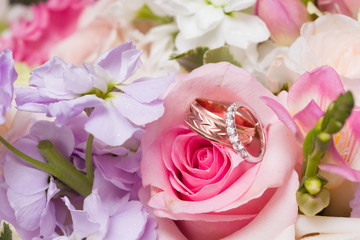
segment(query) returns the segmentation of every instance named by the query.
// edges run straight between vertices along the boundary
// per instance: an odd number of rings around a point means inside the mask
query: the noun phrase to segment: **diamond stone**
[[[227,133],[230,135],[234,135],[236,133],[236,129],[233,127],[227,127]]]
[[[229,119],[234,119],[235,112],[233,111],[228,111],[226,114],[226,118]]]
[[[244,159],[250,158],[249,157],[249,153],[245,150],[247,149],[243,148],[238,151],[236,152]]]
[[[229,138],[231,142],[231,143],[235,143],[239,141],[239,139],[238,135],[232,135],[230,136],[229,137]]]
[[[232,118],[226,118],[226,125],[230,127],[230,126],[234,126],[235,124],[235,120]]]
[[[239,142],[235,143],[233,145],[234,150],[238,152],[239,151],[244,148],[242,144]]]

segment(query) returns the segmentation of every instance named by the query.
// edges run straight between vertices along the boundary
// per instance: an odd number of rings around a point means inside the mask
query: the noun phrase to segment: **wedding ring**
[[[249,109],[251,109],[248,105],[244,103],[239,101],[232,104],[228,107],[226,115],[226,119],[227,133],[233,148],[243,159],[249,162],[255,163],[260,162],[263,158],[265,151],[266,143],[266,139],[265,132],[258,118],[254,112]],[[251,143],[246,146],[236,130],[237,124],[236,114],[240,113],[244,117],[252,120],[250,121],[254,124],[255,134]]]
[[[222,104],[218,103],[205,99],[201,98],[196,98],[190,105],[187,113],[185,117],[185,121],[191,129],[207,139],[221,144],[232,148],[234,144],[231,141],[227,132],[227,125],[225,119],[227,115],[227,105]],[[243,113],[234,111],[234,117],[236,120],[236,124],[231,126],[235,126],[234,130],[237,136],[243,145],[247,145],[254,141],[254,137],[256,134],[256,127],[249,115],[245,112]]]

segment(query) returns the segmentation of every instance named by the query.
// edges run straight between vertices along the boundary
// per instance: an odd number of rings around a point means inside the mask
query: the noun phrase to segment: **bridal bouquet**
[[[360,239],[360,21],[360,2],[355,0],[78,0],[3,0],[0,4],[0,240],[21,239],[68,239],[181,240],[254,239],[295,240]]]

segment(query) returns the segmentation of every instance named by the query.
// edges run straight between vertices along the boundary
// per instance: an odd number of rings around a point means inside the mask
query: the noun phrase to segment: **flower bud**
[[[326,121],[324,120],[323,122],[324,126],[322,126],[323,130],[324,128],[327,133],[333,134],[341,130],[341,129],[344,125],[347,119],[350,115],[354,106],[354,99],[352,93],[349,91],[344,94],[340,94],[336,101],[335,101],[333,105],[331,105],[325,114]]]
[[[305,22],[310,21],[310,16],[307,12],[306,6],[299,0],[257,0],[254,10],[254,14],[260,17],[266,24],[271,34],[271,39],[280,45],[289,45],[299,36],[301,27]]]
[[[358,0],[317,0],[317,6],[321,11],[346,15],[353,18],[357,19],[357,17],[360,7],[360,1]]]
[[[296,196],[297,201],[300,211],[306,215],[307,216],[313,216],[320,212],[321,211],[326,207],[329,205],[330,199],[330,193],[328,189],[324,188],[322,188],[319,193],[315,195],[311,195],[310,193],[299,190],[297,191]]]
[[[321,180],[316,176],[312,176],[314,177],[307,178],[304,183],[304,186],[307,191],[312,195],[318,194],[321,190],[322,189],[322,185]]]

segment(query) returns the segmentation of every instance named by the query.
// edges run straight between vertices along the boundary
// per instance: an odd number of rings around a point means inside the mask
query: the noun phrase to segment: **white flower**
[[[255,2],[254,0],[244,0],[240,1],[228,0],[213,0],[209,1],[201,0],[154,0],[155,4],[170,16],[174,16],[176,21],[179,32],[175,40],[175,46],[180,53],[201,46],[206,46],[213,48],[223,46],[225,43],[242,49],[246,49],[254,44],[267,40],[270,34],[265,24],[258,17],[240,12],[235,12],[252,6]]]
[[[359,82],[360,78],[360,47],[359,43],[360,33],[360,23],[353,19],[343,15],[337,14],[329,14],[320,17],[313,22],[305,23],[302,28],[300,35],[296,41],[291,45],[287,54],[276,58],[268,74],[269,86],[271,90],[278,90],[284,82],[288,82],[292,83],[302,74],[307,71],[311,71],[320,66],[327,65],[335,69],[341,78],[346,90],[351,90],[355,98],[356,105],[360,106],[360,86]]]
[[[359,228],[360,220],[359,218],[329,217],[324,216],[320,216],[308,217],[303,215],[299,215],[296,225],[296,239],[307,240],[336,240],[340,239],[343,240],[353,240],[360,239],[360,232]]]

